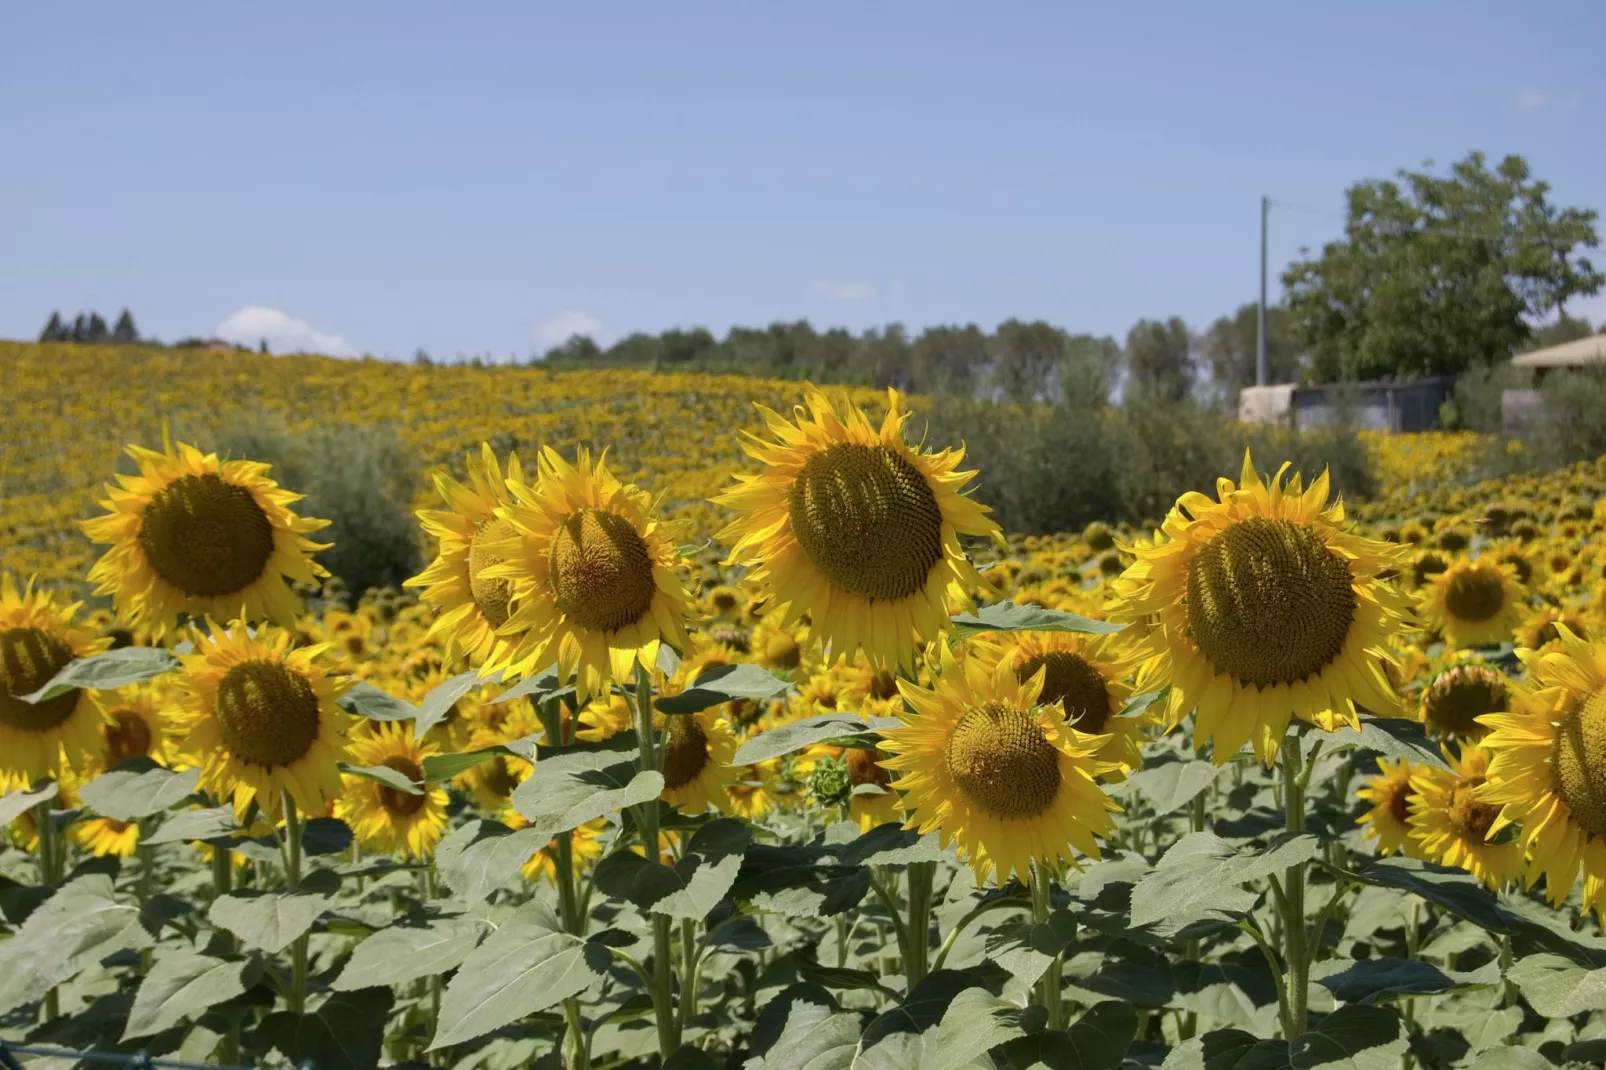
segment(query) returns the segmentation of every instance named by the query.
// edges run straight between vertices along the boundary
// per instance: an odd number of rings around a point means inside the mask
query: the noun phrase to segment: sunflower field
[[[1158,524],[1026,537],[1004,534],[976,495],[987,475],[920,438],[920,399],[735,377],[406,366],[358,361],[0,344],[0,380],[14,404],[0,474],[0,1066],[71,1067],[116,1055],[238,1067],[909,1068],[1244,1070],[1584,1067],[1606,1064],[1606,704],[1606,461],[1475,483],[1489,444],[1470,434],[1371,439],[1384,492],[1369,502],[1340,503],[1325,475],[1246,455],[1234,477],[1184,492]],[[328,525],[263,461],[206,445],[244,414],[272,414],[291,429],[391,421],[433,471],[413,504],[427,563],[399,589],[339,592],[320,563]]]

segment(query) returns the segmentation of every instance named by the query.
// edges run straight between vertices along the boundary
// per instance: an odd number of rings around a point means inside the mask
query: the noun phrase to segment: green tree
[[[1165,401],[1177,401],[1189,395],[1193,380],[1192,336],[1185,322],[1179,317],[1174,316],[1165,321],[1142,319],[1128,333],[1125,349],[1129,395]]]
[[[1063,358],[1057,370],[1055,384],[1059,401],[1070,408],[1101,407],[1107,404],[1117,380],[1122,356],[1121,346],[1113,337],[1079,334],[1066,337]]]
[[[121,312],[112,329],[110,340],[117,344],[137,344],[141,339],[130,311],[125,307]]]
[[[1570,317],[1564,311],[1556,321],[1538,329],[1533,332],[1528,348],[1537,349],[1563,344],[1593,335],[1597,332],[1586,319]]]
[[[61,317],[59,311],[52,311],[49,319],[39,335],[39,342],[59,342],[72,340],[70,330]]]
[[[1256,383],[1258,305],[1252,302],[1241,305],[1232,316],[1222,316],[1215,321],[1200,341],[1201,360],[1208,367],[1212,381],[1227,398],[1236,399],[1239,390]],[[1266,317],[1268,381],[1272,383],[1287,383],[1297,380],[1300,370],[1300,351],[1298,339],[1294,336],[1291,314],[1285,306],[1269,306]]]
[[[1053,376],[1066,354],[1067,335],[1064,331],[1041,320],[1028,322],[1012,319],[999,325],[991,346],[993,383],[1004,397],[1023,403],[1047,399]]]
[[[1533,178],[1525,159],[1510,155],[1491,171],[1483,153],[1473,152],[1443,175],[1400,170],[1396,180],[1368,180],[1348,189],[1345,238],[1324,245],[1320,256],[1295,262],[1283,274],[1296,335],[1308,350],[1314,373],[1320,380],[1398,378],[1460,372],[1475,364],[1506,358],[1530,339],[1529,321],[1546,317],[1571,297],[1596,293],[1605,279],[1578,250],[1598,245],[1594,210],[1559,209],[1549,202],[1549,185]]]

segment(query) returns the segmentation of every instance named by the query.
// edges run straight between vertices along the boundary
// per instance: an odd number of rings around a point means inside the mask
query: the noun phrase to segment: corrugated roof
[[[1573,367],[1606,361],[1606,333],[1592,336],[1522,354],[1512,359],[1512,366],[1534,368]]]

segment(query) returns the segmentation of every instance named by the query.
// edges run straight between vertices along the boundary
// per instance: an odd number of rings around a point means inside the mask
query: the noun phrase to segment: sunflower
[[[920,642],[933,640],[949,627],[948,597],[964,598],[986,586],[960,546],[959,535],[987,535],[1004,545],[999,527],[987,517],[988,510],[961,493],[975,473],[958,470],[964,449],[925,453],[904,444],[903,427],[908,418],[897,393],[889,390],[889,411],[878,432],[861,410],[850,406],[841,411],[820,391],[810,386],[792,421],[760,405],[774,443],[744,432],[743,451],[766,467],[759,475],[738,476],[738,484],[712,500],[743,514],[717,536],[732,545],[728,563],[751,566],[749,577],[769,589],[789,624],[806,612],[812,617],[811,638],[829,648],[832,659],[851,658],[861,649],[876,664],[911,664]]]
[[[133,856],[138,848],[140,828],[138,822],[131,822],[102,817],[75,822],[70,831],[73,839],[95,857],[115,857],[124,858]]]
[[[1133,622],[1125,639],[1147,662],[1136,683],[1139,690],[1170,683],[1169,715],[1172,726],[1196,706],[1195,747],[1213,741],[1213,762],[1223,765],[1248,741],[1263,762],[1272,762],[1293,715],[1311,719],[1328,712],[1353,725],[1357,702],[1376,714],[1397,711],[1399,705],[1383,669],[1393,659],[1387,637],[1404,627],[1407,599],[1378,575],[1400,563],[1402,551],[1394,545],[1361,537],[1345,528],[1342,503],[1327,506],[1329,480],[1326,471],[1304,491],[1298,474],[1285,484],[1286,463],[1268,484],[1260,479],[1246,451],[1240,484],[1218,480],[1218,503],[1199,493],[1184,494],[1167,518],[1155,546],[1132,546],[1136,561],[1117,582],[1111,618]]]
[[[421,861],[429,857],[442,836],[446,821],[447,791],[438,784],[425,783],[422,762],[438,752],[436,747],[414,741],[410,729],[395,723],[375,723],[371,731],[355,737],[350,746],[350,763],[359,767],[385,767],[400,774],[420,789],[416,795],[364,777],[347,777],[345,790],[336,803],[335,815],[350,825],[359,843],[366,850]]]
[[[758,821],[775,806],[774,789],[778,774],[779,759],[771,760],[746,767],[738,772],[738,778],[727,786],[727,806],[723,809],[734,816],[750,821]]]
[[[467,457],[468,485],[439,470],[434,476],[434,486],[447,509],[419,511],[418,516],[425,533],[437,540],[437,556],[423,572],[405,581],[404,586],[422,588],[420,600],[440,611],[428,634],[446,640],[445,661],[455,661],[459,655],[490,672],[504,664],[517,646],[518,634],[502,632],[511,614],[511,589],[507,580],[483,574],[501,558],[487,548],[517,534],[501,513],[511,502],[507,483],[523,481],[517,453],[509,455],[506,479],[491,447],[483,443],[480,458]]]
[[[99,699],[89,690],[74,689],[35,704],[22,698],[44,687],[57,673],[76,658],[98,653],[110,644],[74,622],[79,603],[59,607],[48,594],[34,590],[31,580],[20,593],[11,574],[0,575],[0,777],[10,776],[25,782],[59,773],[64,751],[69,764],[75,767],[102,754],[105,714]]]
[[[675,570],[684,563],[669,530],[655,518],[653,505],[644,491],[613,478],[601,457],[594,464],[587,449],[580,448],[573,466],[550,448],[542,449],[537,486],[509,480],[517,500],[504,511],[515,534],[485,547],[503,560],[485,569],[483,577],[507,580],[515,606],[501,634],[526,633],[510,660],[510,676],[543,670],[555,662],[560,682],[575,676],[579,700],[607,693],[611,682],[628,680],[633,665],[654,669],[661,641],[684,649],[688,642],[685,627],[690,595]]]
[[[300,517],[290,507],[303,496],[283,489],[267,475],[271,465],[243,460],[226,462],[182,442],[175,451],[170,443],[160,452],[131,445],[127,451],[139,467],[139,475],[117,477],[121,487],[106,486],[108,514],[82,522],[89,539],[111,546],[89,572],[97,594],[111,594],[121,616],[160,637],[184,614],[196,618],[270,620],[289,627],[302,607],[287,581],[312,584],[328,574],[310,555],[328,547],[305,538],[330,522]]]
[[[181,658],[179,721],[187,733],[181,749],[201,767],[199,789],[232,798],[236,811],[243,818],[253,800],[274,821],[281,813],[281,794],[287,791],[302,813],[320,814],[343,790],[338,764],[345,759],[351,718],[336,703],[350,682],[330,674],[324,665],[325,645],[291,649],[291,632],[269,626],[253,632],[238,621],[226,628],[210,625],[210,634],[195,630],[195,652]]]
[[[1369,810],[1357,819],[1357,823],[1365,826],[1364,838],[1377,840],[1378,853],[1384,857],[1399,852],[1411,857],[1421,857],[1418,843],[1412,838],[1410,801],[1414,793],[1411,783],[1414,767],[1404,759],[1394,764],[1384,757],[1377,760],[1379,773],[1369,779],[1356,793],[1360,799],[1372,804]]]
[[[599,818],[570,830],[571,855],[576,873],[582,872],[600,858],[603,850],[601,836],[606,827],[606,819]],[[533,854],[520,869],[525,880],[533,883],[543,879],[550,883],[556,883],[556,851],[558,844],[556,838]],[[515,813],[508,815],[510,827],[522,828],[528,821]]]
[[[1409,801],[1411,835],[1419,842],[1423,858],[1444,865],[1464,868],[1494,891],[1523,873],[1524,849],[1515,841],[1489,843],[1489,837],[1499,831],[1500,808],[1483,797],[1479,789],[1485,784],[1491,753],[1476,744],[1468,744],[1452,759],[1450,770],[1428,765],[1417,766],[1409,779],[1413,793]]]
[[[605,697],[596,698],[580,711],[577,719],[580,726],[573,734],[575,739],[590,742],[600,742],[633,728],[633,712],[628,701],[621,695],[611,694]]]
[[[1515,646],[1537,650],[1559,639],[1558,624],[1563,625],[1578,638],[1587,640],[1589,636],[1588,627],[1577,612],[1570,609],[1546,605],[1542,605],[1529,614],[1514,634]]]
[[[169,711],[171,686],[159,676],[155,680],[103,692],[100,697],[108,718],[101,728],[104,744],[103,767],[109,770],[128,758],[147,757],[167,767],[173,764],[178,734]]]
[[[1473,743],[1488,734],[1488,727],[1478,721],[1483,715],[1508,710],[1513,686],[1501,672],[1473,653],[1463,652],[1454,656],[1433,675],[1421,693],[1418,718],[1432,737]]]
[[[1106,797],[1095,779],[1113,766],[1095,757],[1110,740],[1080,732],[1066,723],[1062,707],[1038,705],[1045,672],[1022,684],[1007,658],[991,669],[978,657],[959,664],[945,648],[942,675],[933,691],[900,681],[900,690],[910,710],[899,712],[902,725],[884,734],[881,749],[893,755],[883,765],[902,774],[896,782],[908,819],[905,826],[926,833],[938,828],[943,846],[955,841],[981,884],[994,872],[1000,885],[1013,873],[1028,881],[1032,861],[1101,857],[1095,836],[1110,834],[1109,812],[1120,809]]]
[[[1514,568],[1485,557],[1456,561],[1430,581],[1421,608],[1424,623],[1444,636],[1446,642],[1453,646],[1486,646],[1508,641],[1521,620],[1525,591],[1516,581]]]
[[[684,814],[695,815],[713,809],[724,811],[729,807],[727,788],[738,779],[739,770],[731,765],[737,746],[736,738],[725,721],[705,711],[691,714],[669,716],[655,715],[655,720],[663,732],[663,800]]]
[[[1044,675],[1040,703],[1062,705],[1068,722],[1079,731],[1091,735],[1109,735],[1109,742],[1096,758],[1117,766],[1107,775],[1114,780],[1123,779],[1127,772],[1142,767],[1141,745],[1147,716],[1126,718],[1118,716],[1132,695],[1132,687],[1125,681],[1136,666],[1136,660],[1102,637],[1064,632],[1012,633],[998,645],[975,643],[979,654],[996,664],[999,659],[1009,660],[1022,683],[1043,671]]]
[[[898,796],[894,790],[890,774],[883,764],[892,755],[875,748],[849,747],[843,757],[850,785],[849,814],[863,833],[888,822],[897,822],[901,816]]]
[[[1585,642],[1559,624],[1560,639],[1546,652],[1518,651],[1528,670],[1528,691],[1518,697],[1510,712],[1485,716],[1484,723],[1492,730],[1482,743],[1491,756],[1481,800],[1501,808],[1497,828],[1513,822],[1521,824],[1521,842],[1531,861],[1526,883],[1533,885],[1542,874],[1552,904],[1564,902],[1583,871],[1583,908],[1606,917],[1606,791],[1598,772],[1606,766],[1606,644]]]

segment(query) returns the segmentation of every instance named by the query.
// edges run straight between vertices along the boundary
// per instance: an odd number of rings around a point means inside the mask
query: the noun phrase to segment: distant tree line
[[[53,311],[39,336],[39,342],[66,342],[92,344],[136,344],[144,341],[140,336],[131,313],[125,307],[109,329],[106,321],[98,312],[78,313],[70,323],[57,311]]]

